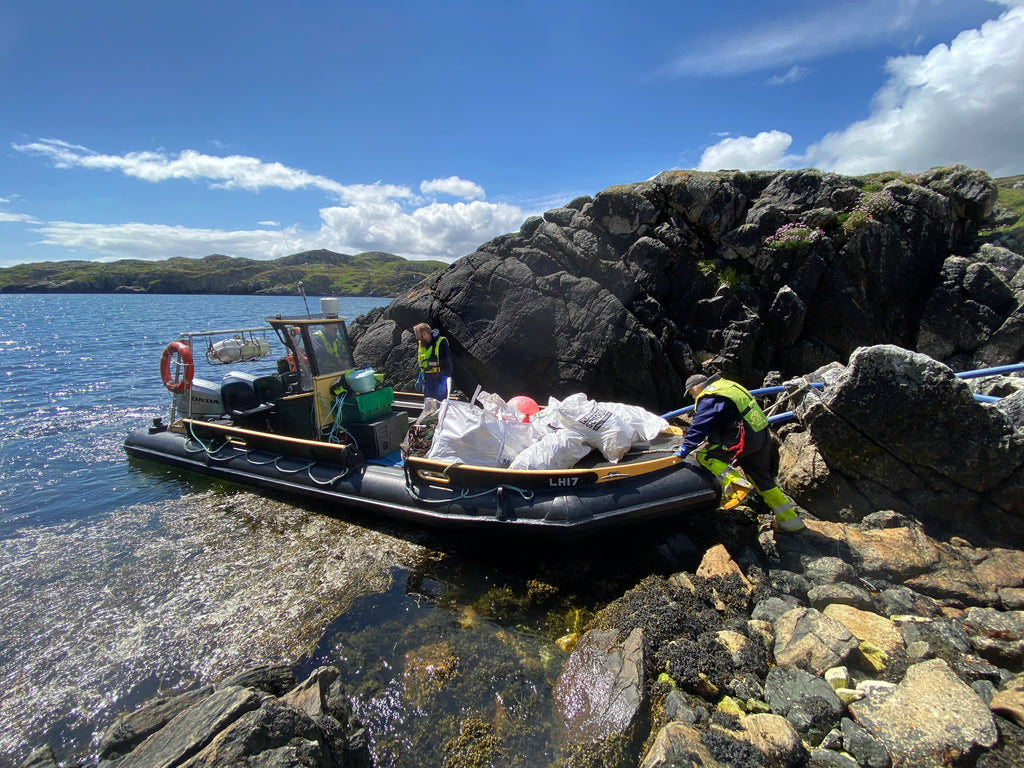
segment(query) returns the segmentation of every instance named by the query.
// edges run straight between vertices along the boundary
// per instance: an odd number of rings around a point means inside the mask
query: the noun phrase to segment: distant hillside
[[[995,179],[999,192],[998,205],[1008,211],[1014,212],[1019,216],[1015,221],[1011,221],[1008,216],[1003,226],[1009,228],[1024,225],[1024,174]]]
[[[338,296],[395,296],[408,290],[425,277],[448,264],[438,261],[411,261],[392,254],[377,252],[348,255],[325,250],[314,250],[266,261],[215,255],[197,259],[177,257],[161,261],[121,260],[113,262],[71,261],[31,263],[0,269],[0,293],[119,293],[293,295],[300,280],[307,294]]]

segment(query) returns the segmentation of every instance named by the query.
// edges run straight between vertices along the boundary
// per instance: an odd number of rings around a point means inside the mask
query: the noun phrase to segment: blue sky
[[[411,258],[457,259],[497,235],[516,230],[525,218],[615,184],[641,181],[668,169],[765,169],[810,167],[856,174],[885,170],[917,171],[958,161],[998,176],[1024,173],[1024,0],[813,0],[704,3],[662,0],[485,3],[328,0],[146,3],[122,0],[11,0],[0,9],[0,265],[66,259],[201,257],[213,253],[267,259],[318,247],[349,254],[378,249]]]

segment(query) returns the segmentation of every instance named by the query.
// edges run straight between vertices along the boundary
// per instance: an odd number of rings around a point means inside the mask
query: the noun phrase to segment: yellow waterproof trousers
[[[698,462],[712,473],[722,488],[722,507],[728,509],[737,505],[747,496],[751,489],[755,489],[772,510],[775,521],[782,530],[789,532],[798,531],[806,527],[795,510],[794,505],[776,485],[763,491],[750,481],[736,468],[722,460],[708,455],[710,449],[705,448],[697,450],[694,455]]]

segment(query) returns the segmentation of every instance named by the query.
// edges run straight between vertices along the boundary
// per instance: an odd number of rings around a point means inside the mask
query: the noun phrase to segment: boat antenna
[[[298,282],[298,289],[303,299],[306,309],[307,317],[311,318],[311,314],[309,310],[308,303],[305,292],[303,283],[300,279]]]

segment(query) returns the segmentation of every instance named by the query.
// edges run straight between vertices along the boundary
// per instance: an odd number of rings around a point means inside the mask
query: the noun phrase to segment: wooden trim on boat
[[[221,423],[191,419],[179,419],[169,429],[202,439],[219,436],[239,447],[250,450],[260,450],[272,453],[278,453],[290,458],[314,460],[343,465],[352,464],[352,452],[358,450],[355,445],[331,443],[249,429]]]

